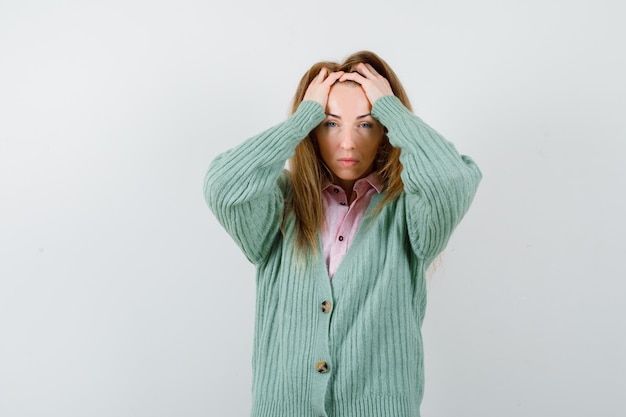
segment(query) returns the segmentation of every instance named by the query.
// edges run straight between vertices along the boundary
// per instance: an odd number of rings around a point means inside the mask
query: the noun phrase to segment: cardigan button
[[[328,366],[327,362],[323,361],[320,361],[316,363],[316,370],[321,374],[327,373],[328,371]]]
[[[323,301],[321,304],[321,309],[323,313],[327,314],[331,311],[332,305],[333,304],[329,301]]]

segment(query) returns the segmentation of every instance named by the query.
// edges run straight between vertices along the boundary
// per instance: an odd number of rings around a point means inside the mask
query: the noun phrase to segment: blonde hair
[[[295,241],[296,251],[301,255],[308,253],[316,254],[318,250],[318,233],[323,226],[324,218],[322,198],[322,185],[325,180],[331,180],[332,175],[323,163],[313,130],[296,148],[294,156],[289,160],[289,170],[292,183],[285,200],[285,213],[284,222],[292,214],[295,218]],[[397,76],[385,61],[374,53],[369,51],[361,51],[350,55],[341,63],[324,61],[314,64],[302,77],[293,99],[291,110],[291,114],[295,113],[310,83],[324,66],[332,72],[340,71],[354,72],[358,63],[368,63],[381,75],[388,80],[394,94],[408,109],[412,110],[408,97]],[[387,137],[385,128],[385,134],[375,162],[374,169],[383,181],[385,196],[373,213],[378,214],[385,204],[397,198],[404,188],[400,175],[402,167],[399,159],[400,149],[392,146]]]

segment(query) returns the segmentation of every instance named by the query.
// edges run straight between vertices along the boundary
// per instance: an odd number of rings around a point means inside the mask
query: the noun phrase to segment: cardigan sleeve
[[[278,181],[287,159],[291,157],[298,143],[310,133],[325,117],[324,109],[318,102],[304,101],[299,106],[295,113],[283,122],[249,139],[238,146],[219,155],[212,161],[205,176],[204,185],[204,194],[208,205],[220,223],[236,242],[250,262],[258,265],[265,260],[280,229],[284,205],[282,192]]]
[[[401,176],[404,186],[408,234],[411,245],[416,255],[426,259],[432,259],[444,249],[453,231],[469,208],[482,176],[480,170],[470,157],[459,154],[453,145],[406,108],[396,96],[384,96],[376,101],[371,114],[387,127],[389,139],[392,145],[401,149],[400,160],[403,166]]]

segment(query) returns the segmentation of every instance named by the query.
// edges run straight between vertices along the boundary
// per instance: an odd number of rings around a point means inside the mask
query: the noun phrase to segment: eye
[[[336,127],[337,125],[338,124],[334,121],[329,121],[325,123],[325,126],[328,127]]]
[[[373,124],[369,122],[364,122],[359,125],[361,128],[365,128],[368,129],[373,128]]]

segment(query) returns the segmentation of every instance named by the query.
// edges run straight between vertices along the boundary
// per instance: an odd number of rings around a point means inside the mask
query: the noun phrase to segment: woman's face
[[[353,82],[335,83],[331,89],[328,98],[326,110],[327,117],[315,130],[315,135],[317,139],[322,159],[333,174],[339,185],[346,190],[351,190],[356,180],[365,177],[372,172],[378,149],[384,135],[384,127],[371,116],[371,105],[360,85]]]

